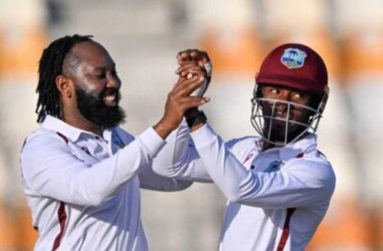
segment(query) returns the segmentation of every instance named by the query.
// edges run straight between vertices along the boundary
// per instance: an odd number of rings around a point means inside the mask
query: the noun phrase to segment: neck
[[[96,125],[93,123],[87,120],[80,114],[68,113],[71,115],[66,115],[66,117],[64,112],[64,116],[62,118],[63,121],[68,124],[75,127],[85,131],[88,131],[98,135],[102,136],[103,130],[100,126]]]
[[[264,142],[262,147],[262,151],[264,151],[268,149],[270,149],[276,147],[276,145],[272,143],[265,141]]]
[[[271,148],[278,147],[283,147],[290,143],[295,139],[297,135],[292,136],[294,137],[289,137],[286,143],[284,141],[272,140],[271,141],[273,142],[265,141],[264,141],[262,149],[264,151]],[[303,134],[298,138],[293,142],[295,142],[305,137],[310,133],[306,132]]]

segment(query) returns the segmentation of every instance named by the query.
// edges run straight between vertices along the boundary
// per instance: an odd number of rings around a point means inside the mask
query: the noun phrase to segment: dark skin
[[[180,66],[176,72],[179,76],[179,84],[187,80],[187,76],[191,74],[194,75],[206,76],[206,72],[203,68],[204,63],[211,62],[206,52],[194,49],[188,49],[178,53],[177,60]],[[266,98],[292,102],[302,105],[310,106],[312,96],[308,93],[271,84],[264,85],[262,87],[262,96]],[[297,106],[291,106],[289,115],[287,115],[287,107],[285,104],[280,103],[276,105],[276,116],[281,119],[285,119],[288,116],[290,120],[294,120],[299,122],[308,123],[309,119],[312,114],[308,111]],[[285,126],[285,122],[281,121],[277,121],[273,120],[272,134],[277,142],[278,143],[283,143],[284,137],[283,133]],[[288,138],[294,138],[301,133],[304,127],[293,124],[289,124],[289,133]],[[271,114],[270,110],[271,106],[266,103],[263,107],[264,112]],[[264,150],[277,146],[273,144],[265,142],[264,146]],[[196,130],[205,124],[203,123],[191,127],[192,131]],[[270,121],[265,120],[266,128]]]
[[[208,54],[204,51],[199,50],[195,49],[188,49],[178,53],[176,57],[177,61],[180,66],[177,70],[176,73],[180,75],[180,80],[183,78],[187,78],[188,73],[189,74],[190,73],[194,74],[192,70],[187,69],[187,66],[192,64],[193,66],[198,67],[199,65],[199,71],[206,74],[205,70],[202,68],[205,64],[210,63],[210,60]],[[197,69],[193,67],[193,71]]]
[[[293,102],[302,105],[309,106],[311,101],[311,95],[308,93],[293,89],[270,84],[263,84],[261,90],[263,98],[274,99],[276,100]],[[287,105],[282,103],[277,103],[275,108],[276,108],[274,116],[283,120],[288,116],[288,119],[300,122],[307,123],[311,114],[310,112],[297,106],[292,105],[289,114],[287,114]],[[285,121],[280,121],[274,120],[271,131],[274,136],[274,140],[278,143],[284,143],[284,137]],[[292,139],[301,133],[304,128],[295,124],[289,123],[289,133],[288,138]],[[271,104],[265,103],[262,106],[265,114],[270,115],[271,113]],[[270,143],[266,142],[264,146],[264,149],[275,147],[275,145]],[[265,122],[265,128],[268,128],[268,123],[271,121],[267,120]]]
[[[62,120],[75,127],[101,135],[103,130],[100,126],[89,121],[83,117],[78,108],[75,90],[77,85],[90,94],[98,97],[105,88],[115,88],[119,90],[121,86],[121,82],[116,71],[116,66],[113,60],[105,48],[97,42],[87,41],[75,45],[71,50],[78,62],[74,65],[66,65],[72,62],[64,62],[63,70],[63,74],[56,77],[56,86],[60,93],[60,103]],[[189,94],[201,85],[204,80],[203,76],[196,76],[177,84],[169,93],[167,97],[164,113],[162,117],[153,127],[156,132],[164,139],[179,125],[183,118],[185,111],[191,108],[200,106],[208,102],[208,99],[199,97],[189,97]],[[102,99],[107,106],[117,106],[118,104],[115,95],[108,95]]]
[[[207,77],[207,73],[204,67],[205,64],[210,63],[209,55],[204,51],[199,50],[195,49],[188,49],[178,53],[176,57],[179,67],[176,71],[176,74],[180,75],[177,84],[181,84],[188,80],[188,78],[195,76],[206,78]],[[197,107],[190,109],[185,112],[185,117],[191,116],[196,113],[198,113]],[[195,131],[204,125],[206,123],[199,123],[191,126],[191,131]],[[208,100],[210,99],[206,97]]]

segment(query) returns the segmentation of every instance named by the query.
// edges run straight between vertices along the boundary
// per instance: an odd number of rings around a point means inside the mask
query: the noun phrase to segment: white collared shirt
[[[21,164],[24,189],[32,215],[33,224],[38,231],[39,235],[34,250],[131,250],[146,251],[148,247],[141,221],[139,187],[161,190],[180,190],[191,184],[178,183],[174,180],[160,177],[152,172],[151,165],[153,159],[166,143],[151,127],[136,138],[119,128],[104,131],[103,137],[75,128],[56,118],[48,116],[38,129],[28,137],[21,153]]]
[[[260,250],[264,251],[279,250],[297,251],[304,250],[327,211],[335,186],[335,176],[330,164],[323,155],[317,150],[316,136],[312,134],[292,144],[279,148],[274,148],[263,151],[261,147],[262,142],[259,137],[247,137],[231,140],[225,144],[209,126],[206,125],[191,134],[192,142],[188,139],[188,130],[181,127],[178,133],[179,149],[174,154],[174,160],[171,164],[154,166],[154,170],[159,174],[170,177],[176,177],[205,182],[214,182],[228,199],[227,206],[221,230],[219,250],[224,251],[240,250],[245,251]]]

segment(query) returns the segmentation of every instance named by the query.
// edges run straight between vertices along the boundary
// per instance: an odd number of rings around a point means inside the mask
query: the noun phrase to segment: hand
[[[211,79],[212,69],[211,62],[208,55],[205,51],[201,51],[196,49],[190,49],[179,52],[177,55],[177,61],[180,66],[175,73],[179,74],[178,84],[193,76],[203,76],[207,79],[198,89],[191,94],[193,96],[203,96],[207,89]],[[188,123],[188,125],[192,131],[196,130],[206,123],[206,117],[203,113],[198,110],[198,107],[194,107],[186,111],[184,115]]]
[[[192,68],[186,68],[191,64],[196,65],[194,66],[199,67],[204,71],[201,71],[206,80],[196,91],[191,94],[193,96],[203,96],[206,91],[211,80],[212,71],[212,67],[211,62],[208,55],[205,51],[201,51],[196,49],[190,49],[179,52],[176,57],[179,65],[180,65],[176,72],[179,76],[178,82],[182,81],[196,75],[196,72],[192,72]]]
[[[209,101],[209,98],[201,97],[190,96],[190,94],[202,84],[206,79],[202,76],[195,75],[189,79],[185,79],[175,85],[167,97],[164,114],[162,118],[154,127],[158,134],[164,139],[175,129],[178,127],[182,120],[185,112],[190,109],[204,104]],[[199,71],[195,69],[197,73]],[[199,69],[201,67],[196,67]],[[193,65],[190,67],[194,67]]]

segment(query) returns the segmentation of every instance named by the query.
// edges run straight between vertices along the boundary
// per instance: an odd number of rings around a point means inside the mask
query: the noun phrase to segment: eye
[[[265,90],[269,93],[274,94],[279,94],[280,93],[280,89],[275,87],[269,87]]]
[[[98,79],[102,79],[106,77],[106,72],[104,71],[96,71],[93,75],[94,77]]]
[[[294,92],[292,96],[293,99],[304,99],[306,96],[304,93],[298,92]]]
[[[302,98],[302,94],[300,93],[295,93],[291,96],[293,96],[293,98],[300,99],[298,98]]]
[[[277,87],[273,86],[264,86],[266,87],[262,88],[262,95],[267,98],[274,98],[278,97],[281,93],[281,89]]]
[[[118,73],[116,69],[113,69],[111,72],[112,75],[114,76],[118,76]]]

